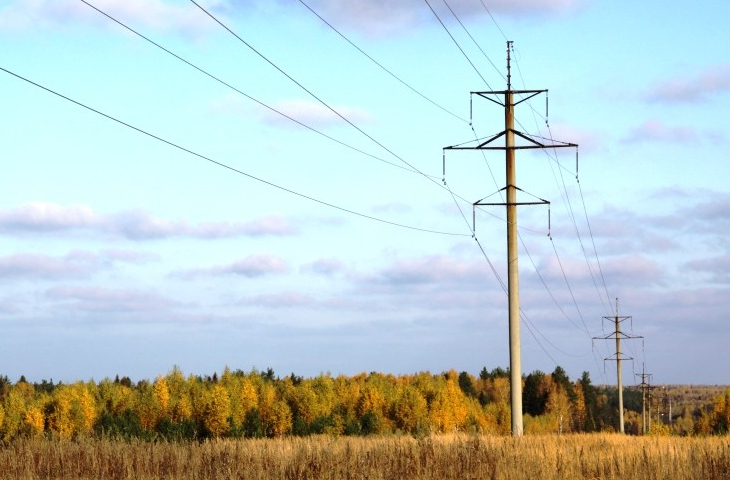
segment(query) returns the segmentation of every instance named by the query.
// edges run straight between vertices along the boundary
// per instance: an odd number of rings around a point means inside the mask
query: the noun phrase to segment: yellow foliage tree
[[[29,435],[33,436],[37,436],[43,434],[44,430],[44,416],[40,408],[36,406],[32,406],[27,409],[25,415],[24,422],[25,428]]]
[[[75,396],[77,412],[76,417],[76,432],[82,434],[89,434],[93,429],[94,424],[97,418],[97,414],[96,405],[94,397],[90,391],[91,385],[86,385],[82,383],[78,383],[75,387]]]
[[[576,381],[573,387],[574,397],[572,404],[572,413],[573,429],[576,431],[584,431],[585,427],[587,413],[583,388],[583,384],[579,381]]]
[[[153,397],[155,405],[157,408],[157,417],[161,418],[167,415],[170,401],[170,392],[167,381],[163,376],[158,376],[153,385]]]
[[[487,432],[502,435],[509,435],[511,432],[511,412],[509,404],[503,401],[498,402],[492,402],[485,406],[485,414],[494,419],[495,425],[495,432]]]
[[[291,388],[288,393],[289,401],[297,415],[309,426],[314,421],[320,413],[317,396],[309,381],[306,381],[296,387]]]
[[[713,402],[713,429],[715,433],[725,434],[730,433],[730,387],[725,389],[723,393],[715,398]]]
[[[292,414],[290,408],[287,403],[281,400],[276,400],[267,414],[267,416],[264,421],[264,427],[269,436],[276,437],[282,436],[290,432],[292,423]]]
[[[228,391],[231,402],[231,419],[236,426],[242,425],[248,413],[254,408],[258,407],[258,395],[256,386],[249,375],[231,374],[226,368],[220,382]]]
[[[92,430],[97,417],[96,403],[94,397],[90,391],[91,386],[79,382],[75,384],[59,386],[54,390],[49,406],[50,413],[48,420],[50,431],[60,438],[65,439],[80,435],[89,434]]]
[[[230,406],[231,404],[229,395],[226,389],[221,384],[216,384],[211,391],[206,410],[204,420],[204,425],[207,431],[214,437],[219,437],[225,435],[229,429],[228,419],[230,415]]]
[[[120,383],[115,383],[108,379],[101,381],[98,387],[98,394],[100,403],[103,409],[110,414],[116,416],[121,415],[124,411],[133,407],[133,393],[132,389]]]
[[[71,390],[65,386],[60,386],[54,390],[50,407],[51,412],[48,419],[49,423],[49,428],[53,434],[62,439],[66,439],[71,438],[74,432],[74,426],[71,413],[73,396]]]
[[[457,384],[454,378],[449,378],[443,387],[437,391],[436,395],[431,404],[429,414],[432,425],[439,431],[444,432],[451,432],[457,430],[463,426],[468,414],[468,410],[463,393]]]
[[[488,398],[493,402],[509,404],[510,400],[510,379],[507,377],[497,377],[492,380],[490,385],[486,387]]]
[[[393,406],[393,410],[392,415],[397,427],[402,430],[409,433],[416,433],[419,429],[427,427],[428,421],[428,408],[426,400],[420,392],[414,387],[410,385],[406,385],[400,388],[399,394],[397,399]]]
[[[256,387],[250,379],[246,378],[241,382],[240,398],[239,398],[242,410],[244,415],[252,409],[257,407],[259,402],[258,393]]]
[[[346,420],[356,418],[358,405],[361,394],[361,390],[362,382],[356,379],[362,378],[362,375],[349,379],[341,374],[334,381],[333,387],[335,398],[336,396],[339,408]]]
[[[158,414],[158,408],[154,396],[153,388],[145,381],[140,384],[136,391],[136,399],[134,403],[134,408],[137,415],[143,428],[147,430],[152,430],[156,425],[159,419]]]
[[[193,413],[192,404],[188,395],[183,395],[178,398],[175,403],[171,411],[171,421],[178,423],[191,418]]]
[[[557,433],[564,433],[571,430],[571,414],[572,416],[570,401],[567,393],[561,385],[554,383],[550,384],[546,408],[546,414],[551,417],[553,425],[553,431]]]
[[[291,430],[292,422],[292,415],[291,410],[288,405],[284,401],[277,397],[277,393],[275,388],[267,383],[262,384],[259,399],[259,409],[264,430],[265,435],[271,437],[275,437],[283,435],[287,433]]]
[[[370,383],[367,383],[362,390],[358,404],[358,413],[360,417],[364,416],[367,412],[372,412],[381,416],[383,415],[386,402],[384,395],[376,386]]]
[[[11,439],[18,435],[22,429],[25,416],[27,401],[32,398],[32,394],[29,395],[26,386],[31,388],[33,387],[23,382],[17,384],[12,388],[8,392],[4,397],[2,407],[4,411],[4,418],[0,432],[0,437],[6,441]]]

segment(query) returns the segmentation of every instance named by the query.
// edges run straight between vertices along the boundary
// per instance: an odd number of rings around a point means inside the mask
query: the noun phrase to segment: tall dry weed
[[[443,435],[417,439],[401,436],[369,437],[365,438],[321,436],[254,440],[213,440],[200,443],[148,443],[139,441],[123,442],[104,439],[86,439],[71,441],[24,438],[0,447],[0,478],[24,480],[51,479],[80,479],[141,480],[164,479],[187,480],[197,479],[314,480],[383,480],[387,479],[440,480],[525,480],[620,479],[725,480],[730,478],[730,438],[631,437],[602,434],[556,436],[538,435],[519,438],[469,435]]]

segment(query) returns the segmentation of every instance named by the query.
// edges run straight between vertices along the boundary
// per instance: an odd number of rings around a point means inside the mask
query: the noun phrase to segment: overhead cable
[[[453,236],[470,236],[469,234],[439,231],[402,224],[379,218],[342,207],[298,192],[253,175],[201,154],[128,123],[91,107],[22,76],[0,66],[0,70],[45,91],[74,104],[142,134],[206,161],[228,170],[269,186],[288,193],[337,210],[374,221],[411,230],[434,234]]]

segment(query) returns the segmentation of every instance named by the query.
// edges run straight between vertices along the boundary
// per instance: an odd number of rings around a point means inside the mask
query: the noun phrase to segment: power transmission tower
[[[646,434],[648,431],[647,427],[648,425],[647,419],[646,404],[647,398],[651,395],[646,393],[657,387],[652,387],[648,382],[651,378],[653,374],[647,374],[644,369],[644,365],[642,363],[642,373],[635,376],[641,376],[641,383],[635,387],[637,388],[641,388],[642,392],[642,434]],[[651,408],[649,405],[649,414]],[[649,423],[650,421],[650,414],[649,416]]]
[[[603,337],[593,337],[594,340],[600,339],[603,340],[615,339],[616,349],[615,354],[604,359],[604,361],[616,361],[617,367],[617,380],[619,420],[619,430],[621,434],[625,433],[624,425],[623,402],[623,396],[622,373],[621,364],[622,360],[633,360],[633,358],[624,356],[621,350],[621,339],[631,339],[644,338],[641,336],[636,336],[627,334],[621,331],[620,324],[626,320],[632,319],[632,316],[619,316],[618,313],[618,297],[616,300],[616,313],[614,317],[610,317],[604,316],[603,319],[613,321],[615,325],[615,329],[613,333]]]
[[[577,144],[552,141],[549,144],[543,140],[515,130],[514,108],[518,105],[548,90],[512,90],[510,55],[512,42],[507,40],[507,89],[499,91],[487,91],[471,92],[471,96],[476,95],[491,101],[504,108],[505,126],[503,131],[485,140],[476,140],[476,146],[466,146],[462,145],[446,147],[443,150],[504,150],[506,154],[506,186],[499,191],[506,191],[506,203],[482,203],[483,199],[473,203],[473,208],[482,205],[497,205],[506,206],[507,216],[508,313],[509,329],[511,412],[513,437],[523,435],[522,400],[522,373],[521,364],[518,254],[517,205],[549,204],[541,198],[539,202],[517,202],[517,190],[521,191],[516,185],[515,151],[519,149],[542,149],[564,147],[572,147],[577,148]],[[501,137],[505,138],[504,147],[493,143]],[[525,143],[517,146],[514,137],[519,137]],[[514,95],[523,96],[518,101],[514,101]]]

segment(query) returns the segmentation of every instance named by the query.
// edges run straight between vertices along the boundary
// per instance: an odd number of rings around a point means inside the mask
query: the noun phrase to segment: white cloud
[[[615,257],[605,261],[602,264],[602,270],[606,277],[607,283],[614,285],[618,284],[627,285],[636,285],[644,287],[661,283],[665,277],[666,271],[657,261],[637,254],[632,254],[619,257]]]
[[[713,282],[724,284],[730,284],[730,254],[725,254],[716,257],[693,260],[685,263],[685,267],[698,272],[708,274],[710,278]]]
[[[269,235],[276,236],[288,236],[298,233],[298,228],[281,215],[268,215],[246,222],[203,222],[196,225],[186,221],[171,221],[155,217],[151,213],[141,209],[129,210],[107,215],[96,213],[89,207],[81,205],[62,206],[57,204],[40,202],[32,202],[4,211],[0,211],[0,234],[11,235],[33,235],[66,232],[70,233],[79,232],[111,235],[132,240],[144,240],[183,237],[203,239],[214,239],[244,236],[256,237]]]
[[[315,301],[310,297],[297,292],[288,291],[274,294],[265,294],[261,295],[244,297],[237,303],[247,306],[258,306],[270,308],[301,308],[315,305]]]
[[[384,282],[388,284],[403,285],[411,285],[437,283],[483,281],[486,277],[486,272],[480,263],[459,260],[441,255],[434,255],[425,257],[400,260],[389,267],[380,271],[373,279],[376,282]]]
[[[148,312],[156,310],[165,310],[179,304],[152,291],[133,289],[110,289],[99,287],[75,286],[62,286],[49,289],[45,294],[51,299],[67,303],[68,308],[73,311],[94,312],[124,313],[137,312]]]
[[[312,0],[307,2],[310,7],[337,28],[345,28],[369,36],[397,35],[428,22],[438,22],[426,3],[385,0],[353,0],[346,2],[338,0]],[[487,16],[487,7],[494,16],[521,17],[531,17],[570,11],[584,4],[585,0],[454,0],[448,3],[462,21],[475,16]],[[440,2],[429,2],[444,21],[451,21],[453,17]]]
[[[287,262],[281,258],[274,255],[263,253],[251,255],[243,259],[237,261],[227,266],[219,267],[215,268],[216,273],[229,273],[246,276],[251,278],[273,273],[281,273],[289,270]]]
[[[631,143],[658,142],[681,144],[688,144],[697,142],[699,140],[707,140],[713,142],[723,142],[724,136],[722,133],[713,131],[701,131],[692,127],[684,126],[670,126],[660,120],[653,119],[646,121],[630,130],[624,140]]]
[[[178,32],[187,35],[197,35],[215,26],[207,16],[190,2],[172,2],[160,0],[87,0],[90,4],[120,21],[149,29]],[[116,26],[112,22],[90,7],[79,1],[37,0],[15,0],[0,9],[0,29],[15,31],[43,28],[78,28],[79,24],[99,26]],[[210,7],[212,2],[208,1],[200,4]]]
[[[116,262],[121,262],[135,264],[139,265],[146,264],[152,261],[159,260],[160,256],[157,254],[127,250],[117,249],[110,249],[103,252],[104,256],[111,261]]]
[[[117,263],[144,264],[159,257],[154,254],[125,250],[109,250],[98,254],[86,251],[74,250],[63,256],[52,256],[43,254],[21,253],[0,257],[0,279],[30,279],[35,281],[65,279],[85,279],[103,270],[111,268]]]
[[[707,68],[702,72],[692,77],[678,77],[662,83],[655,87],[646,95],[647,99],[651,101],[673,103],[691,103],[708,100],[708,98],[714,94],[730,91],[730,64],[717,64]]]
[[[215,275],[238,275],[250,278],[255,278],[270,274],[283,273],[290,270],[288,263],[283,259],[274,255],[266,253],[253,254],[229,264],[221,265],[205,268],[190,269],[174,273],[173,276],[187,280],[190,280],[202,276]]]
[[[16,254],[0,258],[0,279],[20,279],[51,280],[61,278],[86,278],[98,270],[98,265],[91,259],[78,255],[69,255],[65,257],[55,257],[39,254]]]
[[[557,123],[553,124],[551,121],[551,130],[552,138],[557,141],[578,144],[581,152],[592,152],[603,148],[603,142],[601,141],[600,134],[591,130],[566,124]]]
[[[90,208],[82,205],[62,206],[57,204],[40,202],[31,202],[12,209],[0,212],[0,232],[6,233],[11,232],[24,232],[35,233],[97,227],[101,222],[101,217]]]
[[[342,262],[334,258],[321,258],[310,263],[306,264],[301,267],[301,272],[312,273],[327,276],[333,275],[343,270],[344,266]]]

